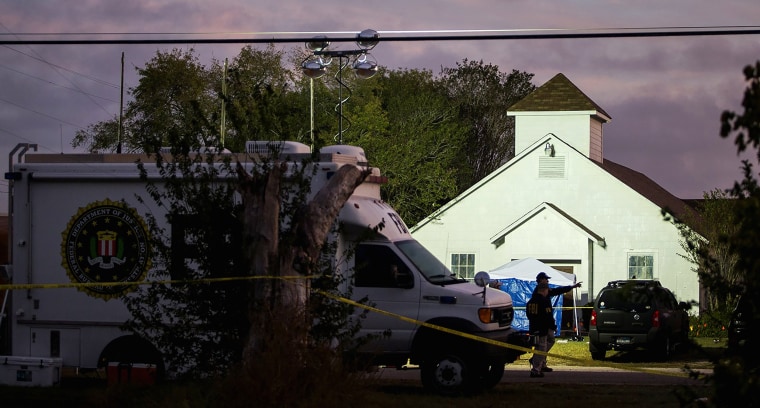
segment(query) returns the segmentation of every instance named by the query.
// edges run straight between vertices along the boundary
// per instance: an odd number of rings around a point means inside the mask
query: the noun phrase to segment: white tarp
[[[575,275],[560,271],[534,258],[525,258],[513,261],[499,267],[489,272],[491,279],[501,279],[512,278],[536,282],[536,276],[541,272],[545,272],[550,278],[549,284],[559,286],[566,286],[575,284]]]
[[[525,312],[525,307],[537,285],[536,276],[541,272],[546,273],[550,278],[549,282],[550,288],[573,285],[575,281],[575,275],[557,270],[534,258],[525,258],[510,262],[488,272],[492,281],[497,279],[501,284],[500,289],[509,294],[512,298],[515,311],[512,326],[515,330],[528,331],[528,321]],[[555,334],[559,335],[561,330],[560,323],[562,319],[563,296],[554,296],[551,303],[555,308],[555,319],[558,327]],[[573,293],[573,318],[576,329],[576,333],[578,337],[578,318],[575,306],[575,294]]]

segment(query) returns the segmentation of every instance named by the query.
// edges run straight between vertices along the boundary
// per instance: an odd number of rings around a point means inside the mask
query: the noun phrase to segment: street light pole
[[[302,64],[302,72],[311,79],[320,78],[326,72],[326,68],[331,62],[333,58],[338,58],[339,66],[335,77],[338,83],[338,95],[339,99],[336,111],[339,117],[338,130],[336,137],[338,144],[342,144],[344,131],[343,122],[344,118],[348,120],[343,114],[343,105],[350,97],[350,89],[343,81],[342,71],[348,66],[350,57],[356,57],[353,67],[358,77],[366,79],[371,78],[377,71],[377,63],[368,52],[378,43],[378,36],[376,31],[367,29],[358,34],[356,43],[360,49],[350,50],[328,50],[329,42],[325,36],[316,37],[305,45],[312,51],[313,59],[304,60]],[[349,92],[349,96],[343,99],[343,87]],[[312,140],[313,144],[313,118],[312,120]]]

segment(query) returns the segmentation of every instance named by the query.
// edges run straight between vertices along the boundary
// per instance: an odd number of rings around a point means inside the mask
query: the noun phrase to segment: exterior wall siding
[[[590,153],[589,138],[590,131],[589,111],[579,111],[577,112],[559,112],[519,113],[515,114],[516,119],[515,132],[515,149],[516,155],[531,146],[537,141],[553,134],[560,138],[587,157]],[[555,145],[556,154],[567,154],[556,149]]]
[[[602,123],[595,119],[591,117],[590,124],[590,158],[595,161],[599,162],[603,162],[603,144]]]

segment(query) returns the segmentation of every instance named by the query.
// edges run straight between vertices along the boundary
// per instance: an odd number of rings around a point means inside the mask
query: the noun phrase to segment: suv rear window
[[[632,311],[642,311],[651,309],[652,301],[652,294],[646,287],[634,287],[626,286],[617,289],[604,291],[599,298],[598,305],[598,309],[612,309]]]

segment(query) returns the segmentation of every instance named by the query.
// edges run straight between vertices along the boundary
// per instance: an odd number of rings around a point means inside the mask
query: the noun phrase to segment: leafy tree
[[[500,72],[498,66],[486,64],[482,61],[470,61],[465,59],[454,68],[443,68],[442,73],[442,85],[453,104],[459,108],[459,119],[469,127],[462,155],[465,165],[461,166],[458,186],[461,192],[489,174],[514,155],[514,118],[507,116],[507,108],[521,99],[536,88],[530,81],[534,75],[514,70],[509,74]]]
[[[713,287],[720,287],[713,282],[716,278],[730,287],[740,284],[742,276],[736,268],[738,256],[732,252],[726,238],[735,235],[741,221],[737,219],[734,210],[735,200],[731,199],[726,191],[716,189],[703,194],[703,200],[696,205],[696,213],[686,214],[683,223],[676,223],[682,236],[681,245],[686,252],[685,258],[697,266],[696,270],[706,290],[701,306],[703,312],[712,313],[718,316],[725,316],[735,304],[735,298],[720,290],[712,290]]]
[[[301,104],[292,104],[293,88],[292,72],[284,68],[285,53],[270,46],[262,50],[245,46],[228,67],[225,74],[224,63],[214,60],[209,68],[201,65],[193,49],[159,52],[142,68],[138,68],[139,85],[128,90],[133,99],[127,103],[123,120],[123,150],[127,152],[153,152],[162,146],[170,146],[172,138],[182,137],[194,140],[194,146],[214,145],[220,138],[222,101],[227,113],[225,137],[221,139],[221,144],[230,150],[241,151],[246,140],[290,140],[295,131],[290,128],[295,124],[283,119],[293,115],[293,107]],[[117,151],[118,118],[92,125],[76,134],[72,142],[72,147],[82,147],[90,151]]]
[[[738,222],[735,230],[721,234],[736,262],[737,275],[734,282],[719,274],[721,269],[716,266],[719,262],[711,252],[704,250],[700,251],[701,268],[700,279],[710,285],[711,292],[732,299],[742,296],[750,300],[750,323],[744,346],[738,351],[732,350],[716,363],[712,380],[715,387],[715,396],[712,401],[712,405],[720,407],[747,406],[760,406],[760,358],[757,353],[758,341],[758,324],[760,320],[760,305],[757,300],[757,294],[760,289],[760,232],[757,227],[760,223],[760,190],[751,163],[747,160],[743,160],[743,179],[735,183],[730,193],[734,199],[732,215]],[[744,74],[748,85],[742,101],[744,112],[724,111],[721,116],[721,137],[733,137],[739,154],[751,147],[757,149],[756,156],[760,160],[760,64],[760,60],[744,68]]]
[[[322,353],[332,354],[337,351],[325,346],[331,341],[349,339],[357,329],[346,320],[352,309],[323,296],[310,303],[310,276],[318,274],[317,284],[321,291],[334,292],[343,279],[331,270],[321,251],[335,248],[325,244],[339,209],[367,174],[351,164],[342,167],[309,202],[310,176],[306,160],[291,173],[278,158],[259,160],[254,157],[193,153],[192,146],[178,144],[171,148],[171,160],[155,155],[160,180],[153,181],[145,164],[140,164],[141,175],[148,183],[150,198],[167,213],[146,215],[151,230],[154,266],[150,273],[154,281],[181,280],[188,283],[158,284],[142,287],[124,299],[132,316],[126,327],[159,347],[172,373],[197,378],[227,374],[242,361],[245,373],[256,378],[267,370],[261,364],[265,356],[287,354],[297,368],[303,366],[308,353],[304,347],[319,347]],[[280,276],[305,276],[300,280],[281,280]],[[253,161],[247,168],[238,160]],[[321,321],[313,330],[310,322]]]
[[[415,223],[492,171],[515,153],[513,119],[506,116],[506,109],[533,89],[532,74],[515,71],[504,75],[493,65],[465,60],[452,69],[443,69],[438,78],[429,71],[380,69],[377,76],[369,80],[357,79],[349,66],[339,75],[340,60],[334,59],[323,79],[311,80],[287,66],[298,66],[309,55],[303,50],[286,53],[270,45],[262,49],[246,47],[229,63],[214,60],[208,67],[201,65],[193,49],[159,52],[142,68],[138,68],[139,85],[129,90],[134,99],[128,102],[123,122],[122,148],[126,152],[152,152],[163,146],[174,146],[179,139],[194,140],[193,147],[218,145],[239,153],[247,140],[296,140],[311,144],[316,148],[337,143],[339,94],[345,99],[342,143],[363,145],[371,162],[389,176],[389,183],[382,187],[383,196],[409,224]],[[71,145],[93,151],[117,151],[118,118],[94,124],[76,135]],[[312,141],[310,119],[313,102],[314,136]],[[222,104],[227,114],[222,128]]]
[[[321,268],[319,250],[339,209],[364,173],[348,165],[331,179],[336,186],[319,194],[311,203],[306,203],[311,174],[288,174],[287,184],[278,161],[259,161],[252,157],[193,153],[201,146],[223,147],[218,137],[218,118],[213,108],[208,110],[210,119],[191,122],[188,127],[166,126],[163,134],[152,141],[171,146],[171,160],[165,160],[161,154],[154,156],[162,180],[147,183],[151,199],[167,211],[166,220],[159,216],[147,216],[156,240],[154,247],[157,268],[152,272],[155,279],[183,279],[194,282],[212,279],[325,273],[316,282],[320,290],[333,292],[342,279]],[[351,308],[319,296],[309,303],[309,285],[291,286],[290,282],[255,279],[251,285],[241,285],[239,281],[200,284],[151,285],[125,300],[133,316],[127,327],[162,347],[171,371],[196,378],[223,374],[242,360],[257,368],[263,353],[271,352],[279,346],[282,352],[299,359],[305,358],[305,352],[293,352],[301,347],[335,339],[346,339],[355,329],[345,320]],[[228,146],[240,148],[248,133],[263,131],[269,125],[276,131],[277,121],[249,121],[251,116],[274,118],[284,115],[286,94],[291,92],[288,72],[277,68],[248,83],[245,71],[255,71],[256,64],[273,64],[282,58],[282,54],[244,49],[240,58],[233,61],[230,84],[235,91],[223,94],[230,106]],[[233,157],[254,163],[249,170],[234,166]],[[187,108],[203,119],[205,114],[197,103]],[[141,105],[135,104],[135,116],[150,116],[138,112]],[[147,181],[147,171],[144,163],[140,168]],[[198,134],[211,135],[205,140],[199,140]],[[321,324],[311,327],[311,320],[320,320]],[[215,64],[210,71],[218,72],[221,67]],[[159,78],[157,72],[142,70]],[[292,363],[302,367],[302,360]],[[206,73],[206,77],[222,77]]]
[[[226,95],[222,93],[220,80],[217,89],[219,94],[227,103],[227,112],[230,128],[229,142],[224,146],[233,151],[242,151],[246,140],[292,140],[297,132],[290,129],[286,119],[303,110],[293,110],[302,105],[289,103],[290,95],[294,94],[294,82],[293,73],[285,68],[285,52],[269,45],[265,50],[258,50],[246,45],[232,62],[228,71]],[[223,76],[216,74],[215,79]],[[216,71],[220,70],[217,62]]]
[[[208,72],[199,62],[192,49],[186,51],[175,49],[168,52],[159,52],[142,68],[136,68],[140,77],[139,85],[129,90],[134,99],[127,104],[122,127],[124,131],[122,140],[123,150],[127,152],[156,152],[160,147],[168,145],[169,138],[175,138],[179,135],[194,140],[196,146],[204,145],[213,138],[213,131],[217,128],[211,125],[211,112],[216,105],[216,99],[208,80]],[[110,121],[93,125],[82,131],[78,131],[72,142],[73,147],[85,147],[90,151],[103,150],[113,152],[117,151],[118,142],[116,138],[118,126],[118,117]]]
[[[375,115],[374,126],[365,126],[370,130],[356,141],[364,147],[373,164],[383,170],[389,181],[383,188],[383,196],[411,226],[457,195],[457,172],[461,165],[457,160],[459,152],[464,142],[464,128],[458,124],[456,112],[449,104],[429,70],[398,70],[389,72],[378,79],[379,98],[382,102],[382,116]]]
[[[150,273],[153,280],[188,280],[186,284],[157,284],[139,287],[137,292],[124,298],[132,316],[126,327],[160,348],[170,371],[192,377],[205,377],[223,374],[240,361],[249,326],[247,315],[248,303],[247,287],[238,281],[197,284],[204,279],[244,277],[248,275],[247,263],[242,252],[242,227],[238,220],[242,205],[233,197],[235,193],[234,174],[229,159],[217,163],[217,156],[210,154],[205,156],[186,153],[191,147],[173,147],[173,160],[157,159],[161,180],[149,179],[146,163],[140,163],[141,176],[147,181],[150,199],[166,210],[166,214],[148,214],[146,218],[154,238],[151,244],[154,267]]]

